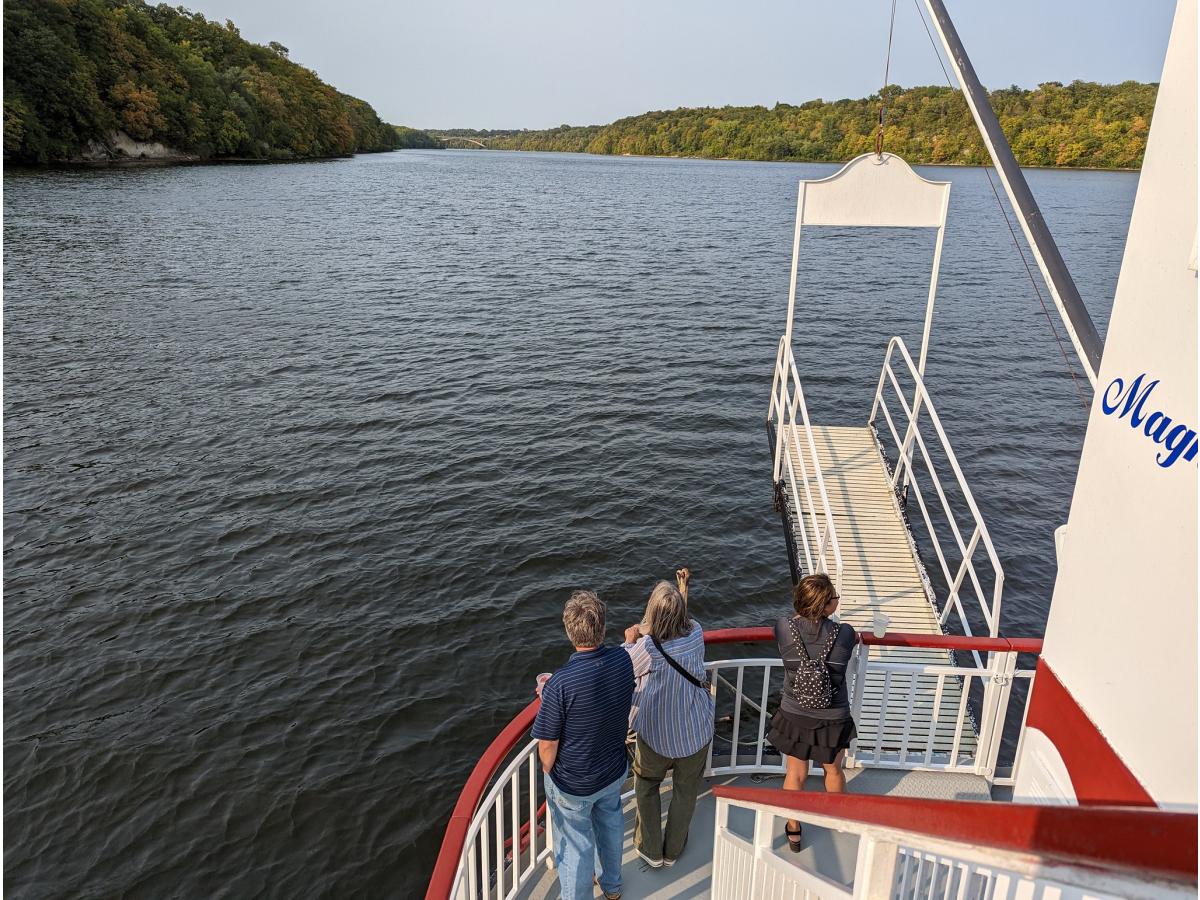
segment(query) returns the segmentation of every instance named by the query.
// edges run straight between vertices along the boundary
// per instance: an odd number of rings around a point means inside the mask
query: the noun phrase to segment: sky
[[[760,105],[864,97],[878,90],[883,80],[891,0],[603,0],[506,0],[334,0],[182,0],[184,5],[219,21],[232,19],[246,39],[264,44],[275,39],[289,48],[292,57],[338,89],[368,101],[389,122],[427,128],[546,128],[565,124],[601,124],[647,111],[685,106]],[[1108,83],[1159,80],[1175,4],[1164,0],[944,0],[983,83],[990,88],[1079,79]],[[906,86],[945,83],[912,0],[898,0],[889,82]]]

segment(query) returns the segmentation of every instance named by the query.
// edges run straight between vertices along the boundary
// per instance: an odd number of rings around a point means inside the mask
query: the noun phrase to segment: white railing
[[[539,871],[539,864],[551,854],[552,834],[550,816],[544,816],[545,832],[539,836],[538,774],[540,770],[536,740],[531,740],[520,748],[512,760],[500,773],[479,805],[470,825],[450,896],[456,900],[512,900]]]
[[[988,662],[964,665],[891,661],[887,659],[869,659],[865,648],[854,661],[855,675],[852,681],[852,709],[859,733],[850,754],[848,766],[971,773],[984,777],[992,784],[1012,785],[1035,669],[1017,669],[1017,651],[985,651]],[[1014,702],[1020,702],[1020,724],[1012,764],[996,774],[1005,731]],[[1023,680],[1028,683],[1022,699],[1013,694],[1014,685]],[[971,653],[979,661],[978,650]]]
[[[903,341],[894,336],[889,342],[868,424],[876,427],[877,415],[882,412],[896,457],[891,486],[899,493],[910,491],[916,501],[946,586],[946,594],[938,611],[943,628],[954,611],[965,635],[973,635],[961,597],[965,582],[969,582],[974,592],[988,635],[998,635],[1004,575],[984,521],[916,367]],[[920,426],[921,413],[926,413],[945,463],[949,468],[967,513],[969,536],[965,538]],[[913,384],[913,399],[910,403],[900,385],[892,365],[893,353],[898,349],[904,364],[904,374]],[[982,586],[975,559],[981,547],[991,568],[991,592]],[[902,414],[893,415],[884,386],[889,385]],[[949,532],[958,555],[947,552],[939,531]],[[931,489],[938,504],[925,492]]]
[[[711,896],[714,900],[794,900],[851,900],[855,898],[886,898],[910,900],[1061,898],[1065,900],[1103,900],[1120,897],[1195,898],[1195,885],[1156,879],[1136,870],[1113,871],[1093,865],[1076,865],[1048,859],[1033,852],[1002,849],[818,813],[717,796]],[[849,885],[817,870],[819,857],[784,859],[774,848],[786,820],[798,820],[807,834],[814,828],[827,830],[853,854],[854,868]],[[749,811],[753,822],[751,829],[731,827],[731,809]],[[937,822],[936,800],[922,816]]]
[[[864,636],[848,670],[852,713],[860,733],[845,761],[848,768],[879,768],[967,773],[981,776],[993,784],[1013,784],[1016,772],[996,773],[1004,729],[1018,710],[1022,735],[1029,693],[1018,699],[1011,689],[1020,678],[1032,685],[1033,670],[1017,669],[1017,649],[1006,649],[1007,639],[975,639],[987,657],[987,663],[975,667],[901,662],[870,658],[868,645],[940,646],[950,638],[919,635]],[[495,754],[496,773],[473,811],[447,896],[460,900],[512,900],[538,873],[539,864],[550,857],[553,840],[550,821],[539,793],[540,767],[535,740],[527,740]],[[715,698],[720,737],[711,744],[706,776],[783,773],[786,764],[766,739],[772,704],[778,702],[783,678],[782,661],[777,657],[716,660],[705,662]],[[525,735],[533,720],[532,707],[510,726]],[[731,860],[740,850],[728,848]],[[766,629],[754,640],[766,640]],[[813,896],[845,896],[815,892]]]
[[[716,714],[719,721],[723,719],[725,711],[729,710],[732,731],[730,736],[728,753],[717,753],[715,740],[710,746],[706,775],[747,774],[785,771],[782,757],[773,762],[763,760],[770,746],[765,739],[769,721],[768,704],[773,692],[777,698],[779,689],[773,682],[772,676],[782,672],[782,661],[777,658],[746,658],[706,662],[705,666],[716,702]]]
[[[859,734],[845,761],[849,768],[863,767],[976,774],[993,784],[1012,785],[1030,692],[1013,693],[1014,685],[1023,679],[1031,689],[1035,670],[1017,668],[1017,651],[986,650],[987,662],[977,665],[901,662],[873,658],[862,645],[852,661],[849,687],[852,713]],[[765,737],[770,717],[768,702],[779,695],[783,667],[779,658],[746,658],[707,662],[706,666],[717,702],[717,719],[730,722],[730,732],[718,750],[715,742],[710,748],[707,775],[783,772],[784,761],[772,751]],[[1016,750],[1010,763],[997,773],[1005,730],[1013,713],[1021,715]]]
[[[830,504],[819,460],[815,439],[793,353],[785,338],[780,338],[767,421],[775,427],[773,482],[778,485],[786,468],[790,490],[789,500],[800,530],[798,552],[803,552],[805,572],[831,574],[839,594],[842,588],[843,563]],[[797,461],[800,468],[799,479],[794,469]],[[801,502],[801,488],[805,497]]]

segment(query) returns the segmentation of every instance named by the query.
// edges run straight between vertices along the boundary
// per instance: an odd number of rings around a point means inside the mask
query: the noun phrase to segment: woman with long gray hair
[[[687,602],[689,569],[676,571],[677,586],[661,580],[651,590],[643,621],[626,629],[624,646],[632,658],[636,682],[631,727],[638,733],[633,767],[637,805],[635,850],[650,867],[672,866],[684,849],[714,730],[714,701],[705,676],[703,629],[689,614]],[[668,771],[673,771],[673,784],[665,831],[662,826],[660,787]]]

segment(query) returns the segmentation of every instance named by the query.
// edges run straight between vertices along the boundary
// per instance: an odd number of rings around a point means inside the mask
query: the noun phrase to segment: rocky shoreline
[[[16,162],[5,156],[5,165],[21,168],[70,167],[100,168],[107,167],[151,167],[183,165],[262,164],[347,159],[357,154],[344,154],[312,156],[277,155],[272,157],[206,156],[187,152],[153,141],[138,141],[122,131],[114,131],[103,141],[90,140],[84,152],[70,158],[55,160],[39,165]],[[361,153],[389,152],[370,150]]]

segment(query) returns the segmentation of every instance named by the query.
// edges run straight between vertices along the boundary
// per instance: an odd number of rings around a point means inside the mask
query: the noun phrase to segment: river
[[[459,787],[480,750],[527,700],[534,676],[566,658],[560,605],[574,586],[598,589],[620,626],[637,618],[652,582],[683,563],[693,568],[693,610],[706,626],[765,624],[786,601],[788,561],[772,502],[765,418],[776,344],[784,322],[797,179],[831,174],[833,166],[464,151],[409,151],[314,163],[6,173],[4,178],[5,598],[5,894],[11,897],[419,896]],[[1054,578],[1053,528],[1065,522],[1086,414],[981,169],[920,169],[953,185],[927,383],[1005,564],[1004,634],[1040,635]],[[918,344],[932,236],[830,229],[805,238],[795,349],[813,419],[838,424],[865,422],[889,335]],[[1029,171],[1029,180],[1103,335],[1138,179],[1134,173]]]

